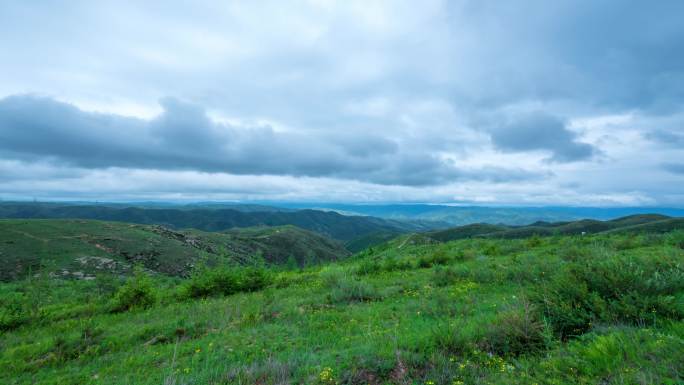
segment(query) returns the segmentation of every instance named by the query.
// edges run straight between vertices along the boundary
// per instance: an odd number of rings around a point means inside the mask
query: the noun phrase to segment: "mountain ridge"
[[[79,219],[1,219],[0,224],[0,280],[11,280],[24,277],[32,271],[44,269],[68,278],[90,278],[99,273],[129,274],[134,265],[142,265],[146,270],[173,276],[186,276],[199,264],[205,263],[211,265],[226,263],[243,265],[258,264],[303,266],[345,258],[350,254],[340,242],[310,231],[291,226],[234,229],[223,232],[206,232],[198,230],[175,230],[157,225],[147,225]]]

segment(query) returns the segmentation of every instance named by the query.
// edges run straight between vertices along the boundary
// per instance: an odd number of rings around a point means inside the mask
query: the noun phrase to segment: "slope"
[[[197,230],[177,231],[158,226],[88,220],[0,220],[0,279],[7,280],[19,278],[42,267],[66,277],[91,278],[98,272],[129,273],[133,265],[140,264],[149,270],[168,275],[185,276],[200,260],[212,265],[222,261],[242,264],[263,261],[269,264],[295,263],[301,265],[344,258],[349,254],[340,243],[320,235],[291,226],[256,229],[237,229],[222,233],[208,233]]]
[[[426,229],[420,225],[365,216],[345,216],[337,213],[314,210],[284,211],[244,211],[223,208],[211,209],[193,209],[127,207],[100,205],[78,205],[31,203],[1,203],[0,208],[0,218],[78,219],[90,219],[148,224],[156,224],[177,229],[192,228],[207,231],[221,231],[226,229],[247,227],[292,225],[343,241],[348,241],[374,233],[382,232],[401,233]]]
[[[621,231],[634,233],[639,232],[665,232],[684,228],[684,218],[671,218],[663,215],[653,214],[638,214],[607,221],[585,219],[569,222],[557,222],[553,223],[543,222],[538,222],[525,226],[492,225],[483,223],[461,226],[443,230],[428,232],[423,234],[438,241],[443,242],[474,237],[515,238],[524,238],[536,235],[541,236],[564,235],[598,234],[606,232],[616,232]]]

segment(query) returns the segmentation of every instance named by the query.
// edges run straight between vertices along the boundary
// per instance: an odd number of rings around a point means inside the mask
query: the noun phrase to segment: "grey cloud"
[[[31,96],[14,96],[0,100],[0,153],[4,158],[28,161],[48,161],[81,168],[139,168],[169,170],[190,170],[248,175],[280,175],[345,178],[381,184],[418,186],[443,184],[466,179],[488,180],[525,177],[532,178],[539,175],[518,170],[509,172],[505,169],[482,172],[465,171],[431,154],[430,148],[400,148],[395,142],[372,135],[355,137],[345,134],[329,135],[323,131],[291,132],[277,132],[268,126],[240,127],[213,122],[201,107],[173,99],[162,99],[163,114],[151,120],[133,119],[110,114],[85,112],[69,104]]]
[[[684,147],[684,133],[663,129],[658,129],[645,133],[645,138],[673,147]]]
[[[490,132],[493,144],[498,148],[504,151],[517,152],[539,150],[546,150],[552,153],[550,160],[557,162],[570,162],[588,159],[596,152],[595,148],[589,144],[578,142],[576,134],[567,129],[563,120],[544,113],[535,113],[517,117],[506,123],[493,127]]]
[[[152,2],[76,1],[57,7],[52,2],[0,1],[0,46],[9,54],[0,59],[0,97],[35,92],[70,101],[84,109],[149,115],[159,97],[172,95],[198,103],[201,107],[163,98],[163,114],[149,120],[91,113],[45,98],[8,98],[0,102],[0,158],[46,163],[67,169],[143,168],[149,170],[190,170],[247,175],[285,175],[342,178],[392,185],[430,186],[458,181],[452,188],[474,181],[492,182],[545,179],[554,171],[560,180],[585,180],[589,170],[604,170],[583,193],[628,193],[644,190],[644,183],[626,182],[618,170],[634,170],[634,179],[663,176],[661,163],[680,158],[684,143],[681,114],[684,109],[684,1],[672,0],[649,2],[634,0],[528,0],[521,2],[454,0],[376,2],[372,8],[363,1],[285,3],[281,1],[248,2],[237,7],[209,0],[186,2],[168,0],[162,8]],[[635,115],[640,125],[629,128],[652,143],[635,143],[632,149],[600,141],[612,134],[608,128],[586,128],[586,136],[596,147],[580,141],[557,116],[572,120],[613,115]],[[602,150],[607,156],[600,165],[579,164],[564,168],[556,163],[590,159]],[[273,128],[263,124],[216,124],[203,109],[238,122],[273,122]],[[510,111],[545,111],[546,118],[511,117]],[[522,152],[548,150],[551,162],[538,162]],[[483,116],[503,114],[500,124],[469,124]],[[665,187],[671,176],[649,184],[672,195],[682,187]],[[510,169],[509,158],[524,159],[526,170]],[[506,154],[479,153],[490,143]],[[503,163],[473,171],[463,165]],[[464,160],[462,164],[445,161],[443,155]],[[280,127],[297,128],[285,133]]]
[[[684,175],[684,163],[665,163],[661,165],[663,169],[671,173],[676,174]]]

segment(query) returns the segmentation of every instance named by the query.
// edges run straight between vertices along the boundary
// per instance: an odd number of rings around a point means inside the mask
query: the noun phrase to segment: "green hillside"
[[[598,235],[538,237],[521,239],[475,238],[440,243],[422,234],[406,235],[342,261],[296,270],[206,270],[185,280],[140,272],[124,281],[100,276],[93,280],[66,280],[40,275],[22,281],[0,284],[0,368],[0,384],[410,384],[433,385],[496,384],[675,384],[684,383],[684,231],[662,232],[662,220],[639,225],[638,234],[604,233]],[[81,221],[44,221],[31,228],[13,225],[12,232],[28,250],[39,250],[45,243],[78,244],[94,254],[101,247],[121,247],[138,236],[147,245],[178,236],[153,227]],[[193,232],[174,242],[212,244],[211,238],[225,235]],[[227,235],[251,239],[274,236],[273,232],[257,229]],[[85,234],[83,225],[99,229]],[[6,220],[2,233],[11,231]]]
[[[336,213],[316,210],[276,210],[267,207],[249,206],[248,210],[218,206],[210,209],[205,206],[201,208],[188,208],[193,206],[177,208],[155,208],[120,205],[75,205],[51,203],[24,203],[0,202],[0,218],[15,219],[89,219],[146,224],[155,224],[176,229],[192,228],[207,231],[221,231],[233,228],[292,225],[327,236],[331,238],[347,242],[379,232],[389,232],[394,234],[431,229],[427,224],[396,221],[364,216],[347,216]]]
[[[524,238],[536,235],[540,236],[596,234],[607,232],[629,232],[633,233],[644,232],[665,232],[684,228],[684,218],[671,218],[663,215],[651,214],[639,214],[606,221],[602,221],[587,219],[569,222],[538,222],[525,226],[516,226],[494,225],[483,223],[468,225],[442,230],[426,232],[425,235],[442,242],[475,237],[516,238]]]
[[[0,220],[0,280],[18,279],[44,266],[62,276],[78,278],[94,278],[95,274],[105,272],[128,273],[134,265],[141,264],[148,270],[169,275],[183,276],[188,274],[197,263],[201,261],[211,264],[222,262],[246,264],[262,260],[267,263],[304,265],[343,258],[349,254],[339,242],[293,226],[240,229],[210,233],[197,230],[176,231],[157,226],[87,220]]]

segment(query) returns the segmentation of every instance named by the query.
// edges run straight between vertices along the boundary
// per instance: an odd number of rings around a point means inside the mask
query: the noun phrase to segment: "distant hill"
[[[216,208],[203,208],[197,209],[187,205],[180,208],[160,208],[134,207],[122,205],[82,205],[47,203],[0,203],[0,218],[66,219],[90,219],[147,224],[157,224],[176,229],[192,228],[207,231],[222,231],[227,229],[260,226],[271,226],[292,225],[343,241],[350,241],[377,233],[386,233],[397,234],[434,228],[420,223],[413,223],[362,216],[347,216],[336,213],[309,209],[299,210],[281,210],[267,206],[248,206],[239,210],[220,206]],[[256,211],[261,207],[265,207],[267,211]]]
[[[236,229],[223,232],[205,232],[197,230],[176,231],[161,226],[87,220],[49,220],[0,220],[0,280],[10,280],[23,277],[43,266],[65,277],[88,278],[99,272],[128,273],[134,264],[140,264],[149,270],[169,275],[186,276],[199,261],[206,261],[209,265],[221,261],[248,264],[260,259],[269,264],[293,264],[302,265],[335,260],[347,257],[349,253],[340,242],[293,226],[262,228]]]
[[[639,214],[606,221],[588,219],[566,222],[538,222],[525,226],[513,226],[482,224],[474,224],[436,231],[426,232],[424,235],[441,242],[476,237],[515,238],[525,238],[530,236],[573,235],[607,233],[637,233],[641,232],[658,233],[666,232],[678,229],[684,229],[684,218],[672,218],[664,215],[654,214]]]
[[[440,227],[457,226],[478,223],[513,225],[526,225],[536,222],[549,222],[572,221],[583,219],[607,220],[647,212],[676,217],[684,217],[684,208],[650,207],[622,207],[608,208],[586,207],[513,207],[455,206],[440,204],[363,204],[313,203],[311,204],[292,204],[284,206],[295,208],[308,208],[315,207],[321,209],[335,210],[344,213],[373,216],[386,219],[403,220],[421,220],[427,223],[442,224],[447,224]]]

